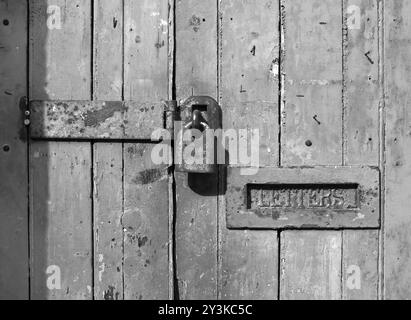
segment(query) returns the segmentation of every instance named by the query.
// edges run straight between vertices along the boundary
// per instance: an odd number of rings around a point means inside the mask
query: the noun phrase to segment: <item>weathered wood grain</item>
[[[31,196],[31,295],[32,299],[90,299],[92,295],[92,250],[91,246],[92,240],[91,201],[91,174],[91,150],[89,144],[85,145],[78,143],[56,143],[33,143],[31,149],[30,174]],[[57,269],[61,271],[61,286],[57,286],[59,281]]]
[[[29,295],[28,227],[27,157],[26,131],[23,126],[22,111],[19,107],[19,98],[27,94],[26,78],[27,58],[27,1],[21,0],[0,1],[0,67],[1,73],[0,92],[0,210],[0,299],[27,299]]]
[[[161,101],[168,98],[167,92],[168,88],[168,14],[169,8],[167,0],[146,0],[140,1],[124,0],[124,37],[125,45],[124,49],[125,53],[124,79],[124,96],[125,100],[145,102]]]
[[[344,0],[343,4],[344,16],[343,60],[344,84],[344,102],[343,107],[344,117],[344,151],[344,165],[361,165],[378,166],[380,151],[380,122],[379,111],[381,95],[379,36],[379,7],[382,3],[375,0]],[[379,243],[376,231],[344,231],[343,236],[343,299],[378,299],[378,261],[379,257],[378,250]],[[357,282],[357,276],[360,276],[361,286]]]
[[[102,100],[122,100],[123,90],[123,0],[94,0],[94,23],[93,46],[94,50],[93,67],[93,82],[94,98]]]
[[[344,118],[345,144],[345,164],[350,165],[370,165],[377,166],[379,162],[379,113],[380,95],[379,56],[379,25],[377,0],[344,0],[345,19],[344,64],[344,100],[345,114]]]
[[[229,0],[220,3],[220,85],[220,101],[223,111],[223,129],[258,129],[260,138],[259,163],[261,167],[273,167],[278,165],[279,156],[278,129],[279,31],[279,1],[269,1]],[[233,194],[228,192],[221,200],[219,208],[220,248],[220,262],[219,296],[223,299],[277,299],[278,293],[278,241],[276,232],[264,231],[242,231],[228,230],[225,219],[227,202],[233,201]],[[236,158],[240,155],[229,155],[230,159]],[[233,186],[228,182],[228,188]]]
[[[176,172],[176,201],[177,209],[175,233],[176,251],[176,269],[179,298],[183,300],[202,299],[217,299],[217,224],[216,205],[217,183],[216,178],[204,177],[193,174],[195,176],[189,178],[186,173],[180,173]]]
[[[168,251],[169,247],[169,221],[168,172],[167,167],[154,165],[150,155],[153,145],[141,143],[124,145],[124,213],[122,219],[125,234],[124,247],[124,299],[167,299],[169,295]],[[160,101],[168,98],[168,16],[169,12],[168,1],[164,0],[148,1],[137,1],[125,0],[124,5],[124,27],[125,65],[124,96],[126,100],[139,101]]]
[[[281,275],[280,298],[286,300],[336,300],[341,298],[341,232],[337,231],[324,232],[314,231],[290,231],[281,233],[281,265],[280,269]]]
[[[151,158],[152,144],[124,144],[124,212],[122,219],[125,234],[124,247],[124,299],[167,299],[169,282],[168,263],[168,174],[167,167],[154,165]]]
[[[176,272],[178,284],[179,299],[217,299],[217,193],[218,179],[215,175],[208,176],[183,173],[175,173],[176,189],[176,220],[175,224],[176,250]],[[204,1],[187,0],[176,2],[175,17],[176,28],[175,35],[176,41],[175,76],[176,98],[181,101],[192,95],[208,95],[216,98],[217,90],[217,2],[212,0]]]
[[[213,0],[202,1],[190,0],[177,0],[175,12],[176,44],[175,71],[175,83],[177,99],[182,100],[192,95],[209,95],[216,98],[217,92],[217,3]]]
[[[378,290],[379,276],[378,272],[379,238],[379,230],[346,230],[343,231],[342,270],[342,299],[351,300],[378,300]]]
[[[93,297],[92,278],[92,259],[91,164],[91,148],[89,143],[45,142],[32,142],[30,160],[31,220],[31,287],[32,297],[38,299],[88,299]],[[91,86],[90,74],[91,66],[91,1],[58,1],[30,1],[30,98],[42,100],[86,100],[91,98],[90,90]],[[47,268],[54,265],[61,269],[61,289],[48,290],[46,282],[50,275],[46,274]],[[56,13],[59,8],[61,15],[61,28],[58,28]]]
[[[131,139],[135,140],[140,139],[150,140],[153,130],[157,128],[162,129],[164,125],[165,102],[146,102],[141,103],[137,101],[122,102],[120,97],[115,101],[33,101],[30,103],[31,117],[30,136],[34,139],[116,139],[126,140]],[[97,91],[96,96],[99,96]]]
[[[282,166],[308,165],[342,165],[342,21],[342,2],[331,0],[283,0],[283,21],[285,56],[283,71],[285,75],[282,117]],[[309,232],[287,231],[282,234],[281,244],[282,268],[280,289],[282,299],[312,298],[316,299],[341,299],[341,232]]]
[[[93,147],[93,169],[94,193],[93,197],[94,247],[94,299],[119,300],[123,299],[123,242],[124,238],[122,222],[123,210],[123,143],[95,143]],[[94,56],[93,60],[94,64],[93,81],[94,99],[115,100],[121,101],[123,96],[123,1],[103,0],[94,1],[94,35],[93,39]],[[124,121],[108,127],[106,132],[110,134],[114,131],[119,130],[123,133],[128,122]],[[99,120],[93,127],[98,128]],[[92,114],[97,115],[96,110]]]
[[[411,176],[411,112],[410,108],[411,98],[410,84],[411,78],[409,71],[411,67],[410,55],[411,49],[411,35],[409,31],[411,27],[411,3],[407,1],[387,0],[385,4],[385,71],[386,101],[386,139],[385,143],[386,151],[386,191],[384,249],[384,291],[386,299],[409,299],[411,295],[411,271],[409,267],[411,263],[411,236],[410,232],[411,222],[411,217],[408,205],[411,201],[411,190],[410,186]]]
[[[94,286],[95,299],[116,300],[121,300],[123,297],[123,228],[121,219],[123,215],[123,159],[122,155],[123,151],[121,143],[110,144],[108,143],[96,143],[94,146],[94,162],[93,167],[94,193],[93,197],[94,205]]]
[[[40,1],[30,0],[30,98],[42,100],[90,100],[90,79],[91,61],[90,57],[91,47],[91,4],[90,0],[81,1],[77,0],[68,2],[61,0],[50,0]],[[53,13],[58,8],[60,9],[61,17],[61,29],[57,28]],[[48,24],[53,27],[49,29]]]
[[[250,299],[251,300],[270,300],[277,299],[278,293],[278,241],[276,232],[268,231],[241,231],[231,230],[224,232],[223,242],[222,261],[221,294],[221,299],[226,300]],[[226,228],[223,223],[222,228]]]
[[[342,9],[341,1],[329,0],[283,0],[284,10],[284,34],[285,50],[284,65],[285,81],[284,85],[285,91],[285,104],[282,113],[282,157],[285,165],[316,165],[320,164],[335,165],[340,165],[342,157],[342,66]]]
[[[220,10],[221,58],[220,101],[224,109],[223,124],[223,129],[258,129],[260,134],[260,166],[277,166],[279,154],[278,135],[278,83],[279,61],[279,34],[278,30],[279,16],[279,7],[277,1],[257,2],[245,0],[237,1],[232,0],[222,2]]]

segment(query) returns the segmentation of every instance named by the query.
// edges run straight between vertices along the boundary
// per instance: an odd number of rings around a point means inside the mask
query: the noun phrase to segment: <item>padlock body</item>
[[[197,173],[214,174],[218,172],[217,153],[217,148],[214,137],[212,133],[214,130],[221,129],[221,110],[217,102],[213,98],[202,96],[200,97],[191,97],[184,102],[180,107],[179,114],[179,121],[177,121],[174,128],[175,132],[175,157],[176,171],[192,173]],[[193,114],[196,110],[201,113],[202,123],[201,127],[192,128]]]

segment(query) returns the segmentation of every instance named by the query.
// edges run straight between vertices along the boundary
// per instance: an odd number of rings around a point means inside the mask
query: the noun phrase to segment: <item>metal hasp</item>
[[[218,152],[214,131],[222,128],[222,114],[221,109],[217,102],[212,98],[207,96],[192,96],[183,102],[179,107],[177,114],[177,120],[174,127],[174,136],[176,152],[175,156],[176,171],[182,172],[193,173],[216,174],[218,170],[217,156]]]

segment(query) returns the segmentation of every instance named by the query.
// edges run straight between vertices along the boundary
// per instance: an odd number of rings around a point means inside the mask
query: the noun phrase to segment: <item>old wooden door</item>
[[[220,1],[176,1],[176,98],[192,94],[216,95],[222,108],[223,130],[235,129],[240,137],[240,129],[259,130],[259,170],[251,175],[242,174],[241,166],[232,163],[225,169],[221,169],[218,184],[211,179],[176,174],[176,273],[179,298],[264,299],[376,299],[383,296],[383,243],[395,243],[394,239],[381,232],[383,226],[381,201],[384,196],[384,119],[382,93],[382,1],[292,0],[272,1],[224,0]],[[389,270],[395,262],[388,256],[384,264]],[[388,1],[386,14],[390,17],[393,3]],[[396,296],[398,291],[387,291],[387,297]],[[229,152],[231,160],[240,156]]]
[[[170,241],[169,224],[169,172],[167,166],[155,166],[151,160],[151,130],[163,127],[164,116],[161,101],[171,98],[169,79],[172,48],[169,44],[169,24],[173,19],[168,1],[93,1],[89,0],[69,1],[36,1],[29,1],[29,26],[30,38],[29,55],[30,71],[29,75],[31,120],[30,167],[30,285],[31,298],[63,299],[168,299],[170,291],[169,245]]]
[[[136,0],[0,0],[0,48],[1,84],[1,149],[0,298],[65,299],[373,299],[411,298],[410,270],[411,243],[407,205],[411,199],[409,86],[411,5],[401,0]],[[258,171],[243,173],[249,166],[232,162],[238,154],[228,152],[231,163],[212,175],[175,172],[174,166],[154,164],[150,152],[160,142],[150,140],[155,128],[169,128],[170,100],[182,101],[194,94],[215,97],[222,110],[223,129],[236,133],[258,130]]]

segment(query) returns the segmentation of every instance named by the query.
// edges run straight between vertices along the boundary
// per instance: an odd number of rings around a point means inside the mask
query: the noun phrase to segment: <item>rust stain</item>
[[[96,127],[101,123],[112,117],[116,112],[123,112],[127,109],[123,102],[106,102],[103,108],[98,110],[92,111],[88,111],[85,116],[85,126],[88,127]]]
[[[133,183],[141,185],[145,185],[150,184],[159,180],[164,177],[166,173],[164,169],[148,169],[150,170],[145,170],[138,173],[136,177],[132,180]]]
[[[114,292],[114,289],[116,289],[112,286],[108,286],[108,290],[104,291],[104,300],[118,300],[119,298],[119,292]]]
[[[131,155],[136,154],[140,156],[140,157],[144,157],[145,147],[146,146],[138,144],[140,145],[134,145],[127,148],[127,152]]]
[[[139,235],[138,240],[138,247],[142,247],[143,246],[147,243],[148,239],[147,236],[141,237]]]
[[[192,26],[194,31],[197,32],[199,31],[201,23],[201,21],[200,17],[199,17],[195,15],[193,15],[190,20],[189,22],[190,26]]]

